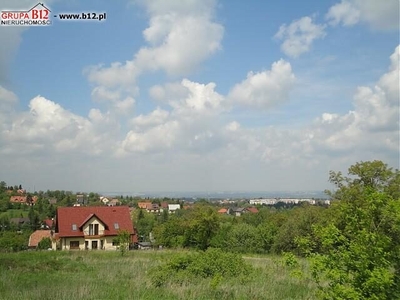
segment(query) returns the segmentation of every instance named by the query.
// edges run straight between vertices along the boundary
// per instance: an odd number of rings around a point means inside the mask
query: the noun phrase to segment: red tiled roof
[[[222,209],[218,210],[218,213],[227,213],[228,210],[225,208],[220,208]]]
[[[39,242],[44,238],[51,238],[51,230],[37,230],[31,234],[29,240],[28,247],[37,247]]]
[[[132,221],[130,215],[129,207],[127,206],[108,207],[104,206],[96,206],[92,207],[59,207],[57,210],[57,216],[56,231],[60,237],[83,237],[83,231],[78,228],[90,216],[96,215],[107,227],[104,232],[104,235],[109,236],[117,235],[119,230],[127,230],[131,235],[135,234]],[[76,225],[77,230],[72,230],[72,224]],[[114,223],[118,223],[118,229],[114,228]]]
[[[53,220],[51,219],[46,219],[42,221],[50,228],[52,228],[53,224]]]
[[[27,196],[11,196],[10,198],[10,202],[15,203],[27,203]],[[35,204],[37,202],[38,198],[37,196],[33,196],[32,199],[32,203]]]
[[[161,202],[161,208],[163,208],[167,209],[168,207],[168,202]]]
[[[259,212],[257,208],[254,207],[251,207],[247,208],[248,211],[252,213],[258,213]]]
[[[143,209],[147,209],[148,205],[152,203],[148,201],[145,202],[138,202],[138,207]]]
[[[10,202],[15,203],[26,203],[26,198],[28,197],[24,196],[11,196],[10,198]]]

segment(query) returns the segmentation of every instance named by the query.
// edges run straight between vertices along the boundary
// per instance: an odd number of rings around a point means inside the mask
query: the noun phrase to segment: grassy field
[[[151,281],[150,270],[177,253],[177,251],[131,251],[122,257],[119,252],[78,252],[37,251],[13,253],[0,253],[0,299],[55,299],[59,300],[68,299],[184,299],[253,299],[315,299],[315,285],[307,278],[308,271],[306,262],[302,260],[297,271],[285,266],[279,257],[265,256],[258,256],[244,257],[256,270],[244,282],[242,278],[223,280],[216,286],[212,284],[212,279],[201,279],[181,284],[170,284],[160,287],[154,287]],[[299,275],[300,269],[303,275]]]

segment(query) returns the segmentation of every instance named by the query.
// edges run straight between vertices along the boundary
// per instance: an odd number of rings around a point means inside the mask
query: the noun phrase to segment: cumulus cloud
[[[140,115],[132,119],[130,122],[131,125],[134,126],[142,128],[145,127],[149,127],[157,125],[159,125],[165,122],[169,116],[169,112],[160,108],[161,107],[157,107],[154,111],[147,115],[140,114]]]
[[[315,24],[311,18],[307,16],[300,19],[293,21],[290,25],[282,24],[275,36],[275,38],[282,40],[281,50],[287,55],[291,57],[295,58],[299,56],[304,53],[308,52],[311,48],[312,43],[317,39],[323,38],[326,34],[324,29],[326,25]]]
[[[119,90],[112,90],[107,88],[103,86],[98,86],[93,89],[91,94],[92,98],[95,102],[102,103],[106,104],[107,108],[111,111],[118,114],[127,114],[131,111],[134,106],[135,102],[134,98],[129,96],[123,97],[123,93]]]
[[[399,50],[399,45],[391,56],[391,65],[388,72],[382,76],[374,87],[362,86],[358,87],[353,99],[354,109],[343,115],[331,114],[326,113],[316,120],[315,126],[319,130],[313,130],[312,133],[315,145],[331,151],[344,151],[361,153],[370,151],[378,153],[379,151],[398,152],[399,138],[399,66],[398,62]]]
[[[14,152],[18,153],[21,149],[26,153],[38,150],[51,150],[62,152],[74,150],[78,150],[86,153],[97,154],[101,152],[101,144],[106,141],[107,134],[103,132],[97,132],[93,122],[88,119],[74,114],[66,110],[58,104],[41,96],[37,96],[30,101],[29,108],[29,112],[20,113],[13,119],[12,124],[1,132],[3,140],[7,143],[7,147],[3,148],[3,152]],[[93,109],[90,113],[90,118],[94,121],[103,121],[105,120],[99,111]]]
[[[121,88],[132,93],[137,93],[136,78],[144,72],[161,70],[175,76],[188,74],[194,70],[206,59],[221,48],[221,42],[224,31],[224,27],[213,20],[213,16],[216,4],[215,0],[199,1],[186,0],[182,1],[138,1],[146,10],[150,18],[149,25],[143,32],[144,38],[149,45],[141,48],[134,56],[134,60],[129,60],[124,63],[115,62],[108,67],[101,65],[87,67],[84,72],[90,82],[106,88]],[[157,98],[156,91],[154,87],[153,93]]]
[[[147,153],[163,151],[174,146],[180,129],[180,125],[178,121],[173,120],[164,123],[164,124],[157,125],[144,132],[138,132],[133,130],[128,132],[125,138],[122,142],[119,150],[119,154],[122,154],[132,152],[149,152]]]
[[[398,30],[399,26],[399,2],[396,0],[379,1],[371,0],[342,0],[341,2],[336,4],[331,7],[325,17],[328,20],[329,24],[334,26],[341,24],[344,26],[351,26],[361,22],[367,23],[371,28],[381,30]]]
[[[231,102],[240,104],[241,105],[258,109],[268,109],[287,100],[290,91],[293,86],[295,79],[295,77],[292,71],[290,63],[287,62],[282,59],[272,64],[271,70],[255,73],[252,72],[248,73],[247,78],[240,83],[236,84],[231,90],[228,97]]]

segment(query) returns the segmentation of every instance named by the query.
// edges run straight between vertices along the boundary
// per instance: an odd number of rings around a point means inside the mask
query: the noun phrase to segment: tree
[[[313,230],[316,240],[309,244],[311,248],[320,248],[319,253],[312,253],[314,263],[313,276],[319,285],[321,293],[323,299],[399,299],[400,295],[400,198],[393,198],[399,186],[393,187],[399,175],[398,169],[394,171],[385,164],[379,161],[372,162],[360,162],[350,167],[348,173],[351,177],[344,176],[340,173],[330,172],[330,180],[338,189],[331,193],[333,205],[330,209],[330,221],[325,225],[314,226]],[[319,284],[325,281],[329,284]]]
[[[206,250],[210,245],[211,240],[219,228],[218,216],[215,210],[211,207],[207,206],[203,204],[203,205],[196,206],[190,216],[189,227],[187,231],[185,231],[185,246],[192,246],[197,248],[201,250]]]
[[[48,237],[46,237],[42,239],[38,244],[38,249],[40,250],[44,250],[51,249],[52,247],[52,242],[50,238]]]
[[[5,192],[7,188],[7,185],[5,181],[1,181],[0,184],[0,192]]]
[[[121,254],[122,257],[129,248],[130,242],[130,233],[126,230],[119,230],[118,233],[116,240],[119,245],[119,249]]]

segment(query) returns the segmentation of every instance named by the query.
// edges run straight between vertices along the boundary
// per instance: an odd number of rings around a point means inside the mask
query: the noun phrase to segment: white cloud
[[[158,107],[153,111],[147,115],[140,114],[140,115],[134,118],[130,121],[131,125],[143,128],[144,127],[148,127],[162,124],[166,121],[169,115],[169,112]]]
[[[180,15],[174,16],[160,16],[156,15],[151,18],[150,27],[144,31],[145,38],[152,43],[158,42],[161,38],[162,42],[157,46],[142,48],[137,54],[135,59],[138,66],[142,69],[146,69],[154,71],[158,70],[162,70],[171,75],[184,75],[193,71],[202,62],[212,54],[221,48],[221,42],[223,34],[223,26],[211,21],[209,16],[198,16],[189,14],[185,16]],[[167,17],[169,26],[164,22]],[[165,28],[169,28],[168,32]],[[159,28],[163,29],[160,32]]]
[[[170,101],[170,105],[174,108],[176,114],[177,113],[186,116],[192,114],[200,115],[200,118],[206,114],[214,114],[218,112],[222,109],[222,104],[224,100],[223,96],[222,96],[215,91],[216,84],[212,82],[207,84],[202,84],[183,79],[181,85],[188,90],[188,95],[185,99],[176,101],[176,100]]]
[[[133,61],[126,61],[124,64],[117,62],[112,63],[110,67],[106,68],[102,65],[92,66],[85,68],[83,72],[87,77],[90,82],[103,87],[110,88],[122,87],[129,91],[135,92],[137,88],[136,89],[135,82],[137,77],[141,71],[137,67]]]
[[[336,4],[331,7],[326,15],[326,18],[330,24],[334,26],[340,24],[347,26],[351,26],[361,22],[369,24],[373,29],[384,30],[399,30],[399,2],[395,0],[375,1],[377,0],[342,0],[341,2]]]
[[[133,130],[128,132],[125,138],[122,142],[119,151],[120,155],[131,152],[149,152],[147,153],[163,151],[174,146],[180,129],[180,125],[178,121],[174,120],[153,127],[148,130],[144,132],[138,132]]]
[[[150,17],[149,26],[143,31],[143,35],[149,46],[141,48],[134,56],[134,60],[129,60],[124,63],[114,62],[109,68],[102,65],[87,67],[84,72],[90,82],[108,88],[122,88],[132,94],[137,93],[136,78],[145,71],[153,71],[162,70],[171,75],[183,75],[193,71],[205,60],[211,55],[221,48],[221,42],[224,31],[223,26],[213,21],[213,15],[216,4],[214,0],[202,1],[184,0],[186,1],[138,1],[143,5]],[[155,89],[152,93],[157,97]]]
[[[129,96],[123,97],[121,90],[112,90],[107,88],[103,86],[98,86],[93,89],[91,94],[92,98],[95,102],[107,104],[108,109],[118,114],[126,114],[130,113],[135,104],[135,100]]]
[[[336,114],[324,114],[318,119],[314,125],[317,129],[312,131],[314,142],[317,147],[321,147],[329,151],[346,151],[349,153],[367,153],[398,152],[399,138],[399,92],[398,94],[399,70],[398,58],[399,52],[399,47],[396,47],[395,51],[391,56],[391,66],[389,72],[384,74],[373,88],[364,86],[358,87],[353,99],[354,109],[341,116]]]
[[[108,140],[111,136],[112,129],[108,126],[97,129],[94,124],[104,124],[108,122],[99,110],[91,110],[89,116],[90,120],[74,114],[66,110],[58,104],[43,97],[37,96],[30,101],[29,108],[29,112],[24,112],[17,114],[8,128],[4,129],[1,134],[7,145],[3,150],[3,153],[19,152],[29,153],[37,150],[62,152],[74,150],[85,153],[98,154],[102,152],[102,144]],[[102,131],[108,127],[107,131]]]
[[[329,22],[329,24],[335,26],[341,23],[345,26],[350,26],[358,23],[360,18],[360,11],[353,6],[350,2],[346,1],[342,1],[342,2],[336,4],[331,7],[326,15],[326,18]]]
[[[308,52],[311,48],[312,43],[317,39],[323,38],[326,34],[324,30],[325,26],[323,25],[315,24],[311,18],[307,16],[302,18],[298,20],[293,21],[290,25],[283,24],[279,29],[279,30],[274,37],[284,41],[281,46],[281,50],[287,55],[291,57],[295,58],[299,56],[304,53]]]
[[[172,100],[184,99],[188,96],[189,92],[187,88],[183,86],[181,82],[175,82],[173,83],[169,83],[162,85],[158,85],[152,86],[149,90],[149,94],[154,100],[167,103],[171,101]]]
[[[258,73],[249,72],[245,80],[240,83],[235,85],[231,90],[228,97],[233,103],[237,103],[242,105],[259,109],[259,108],[266,109],[270,108],[287,100],[290,91],[293,86],[295,80],[295,76],[292,72],[291,65],[282,59],[273,63],[270,71],[265,71]]]

